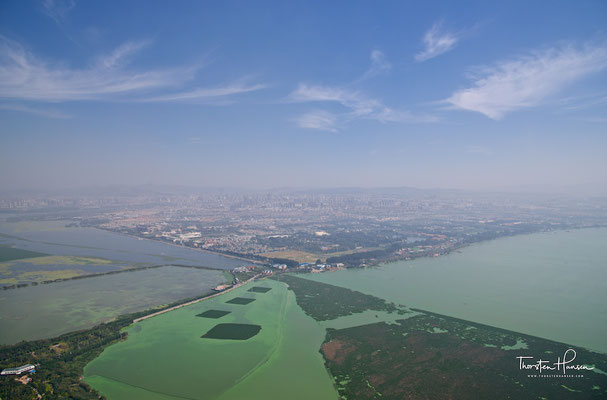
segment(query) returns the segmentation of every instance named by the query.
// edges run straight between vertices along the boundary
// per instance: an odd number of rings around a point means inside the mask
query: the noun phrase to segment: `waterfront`
[[[241,260],[152,240],[139,239],[125,235],[93,228],[65,227],[71,221],[28,221],[24,222],[0,222],[0,244],[15,245],[19,248],[55,255],[66,256],[96,257],[130,263],[137,263],[160,264],[174,263],[225,269],[230,269],[245,263]]]
[[[415,314],[400,315],[371,310],[318,323],[305,314],[296,303],[293,291],[287,291],[283,283],[269,280],[255,284],[273,288],[267,293],[252,293],[247,291],[249,284],[223,296],[218,296],[138,323],[129,328],[127,340],[109,347],[85,368],[85,380],[103,394],[116,399],[158,398],[163,399],[183,398],[236,399],[245,396],[252,399],[268,398],[270,392],[282,398],[336,398],[335,390],[318,352],[327,328],[340,328],[410,317]],[[388,264],[375,268],[343,270],[331,273],[298,275],[299,277],[346,287],[406,305],[600,351],[605,351],[605,283],[599,279],[604,267],[602,243],[607,239],[607,228],[542,233],[500,239],[470,246],[448,256]],[[244,341],[201,340],[201,335],[218,323],[254,323],[262,326],[260,334]],[[206,309],[228,309],[233,312],[217,320],[194,317]],[[225,302],[237,296],[257,298],[249,305],[230,305]]]
[[[504,238],[475,244],[445,256],[392,263],[373,268],[344,270],[331,273],[300,275],[305,278],[353,289],[405,305],[583,347],[607,353],[607,283],[604,278],[607,267],[606,258],[607,228],[594,228],[566,231],[557,231]]]

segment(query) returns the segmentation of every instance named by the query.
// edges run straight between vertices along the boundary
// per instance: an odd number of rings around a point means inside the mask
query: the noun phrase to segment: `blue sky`
[[[607,3],[603,1],[501,2],[370,2],[130,1],[126,2],[45,0],[39,1],[2,1],[0,7],[0,184],[5,189],[148,183],[202,186],[263,187],[404,186],[485,189],[564,187],[607,188]]]

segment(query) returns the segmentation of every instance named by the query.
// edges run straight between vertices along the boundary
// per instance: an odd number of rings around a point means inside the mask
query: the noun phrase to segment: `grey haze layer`
[[[338,271],[334,273],[306,275],[302,277],[353,289],[409,306],[588,348],[607,353],[607,227],[515,236],[473,245],[443,257],[418,259],[413,261],[390,263],[377,268]]]

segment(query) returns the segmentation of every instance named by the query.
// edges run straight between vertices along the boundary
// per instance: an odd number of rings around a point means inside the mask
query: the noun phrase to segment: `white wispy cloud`
[[[134,42],[126,43],[107,55],[98,57],[95,63],[83,69],[73,69],[60,64],[52,64],[38,58],[19,44],[4,37],[0,37],[0,97],[10,99],[45,101],[53,102],[64,101],[107,99],[116,95],[123,95],[139,91],[174,86],[192,78],[198,68],[182,68],[162,70],[136,71],[128,71],[122,68],[122,61],[143,47],[142,43]]]
[[[42,0],[42,5],[43,11],[46,15],[54,20],[57,24],[61,24],[68,14],[74,8],[76,4],[75,0]]]
[[[538,105],[549,96],[554,94],[573,82],[593,73],[603,70],[607,67],[607,47],[605,43],[599,45],[587,45],[577,48],[571,45],[561,46],[533,52],[480,69],[473,77],[472,87],[459,90],[454,93],[445,101],[455,107],[461,109],[479,112],[493,119],[499,119],[509,112],[519,109]]]
[[[326,131],[335,132],[339,129],[337,129],[338,120],[337,116],[332,113],[322,110],[315,110],[317,111],[312,111],[299,116],[296,120],[297,125],[302,128],[322,130]]]
[[[586,94],[579,96],[575,96],[563,98],[558,100],[559,106],[560,104],[564,110],[574,111],[583,109],[600,108],[604,108],[605,105],[607,105],[607,93],[603,92],[598,93],[594,93]]]
[[[97,58],[96,67],[102,70],[112,70],[123,66],[127,64],[130,58],[141,50],[150,45],[150,41],[132,41],[123,44],[108,54],[103,55]]]
[[[72,117],[72,116],[59,110],[27,106],[22,104],[0,103],[0,109],[12,111],[16,111],[42,116],[47,118],[60,119],[67,119]]]
[[[352,116],[362,116],[372,114],[381,108],[381,103],[373,99],[367,98],[356,91],[349,90],[344,88],[323,86],[300,84],[298,88],[290,95],[290,99],[295,102],[335,102],[351,110]]]
[[[233,83],[226,86],[213,88],[201,88],[193,90],[167,94],[145,99],[145,101],[154,102],[181,101],[195,100],[203,102],[206,101],[212,101],[229,96],[255,91],[266,88],[268,85],[260,84],[255,84],[249,85],[242,83]]]
[[[414,57],[416,61],[421,62],[431,59],[447,52],[453,49],[460,39],[461,35],[460,33],[448,32],[443,29],[441,22],[436,22],[425,34],[422,40],[425,47],[423,51],[417,53]]]
[[[289,100],[293,102],[315,102],[336,103],[342,105],[346,110],[340,113],[333,113],[316,111],[303,115],[298,121],[299,127],[328,130],[336,130],[339,126],[356,119],[372,119],[383,123],[396,122],[427,122],[436,121],[435,117],[427,115],[416,115],[406,110],[396,110],[386,106],[381,101],[366,97],[360,92],[339,87],[300,84],[298,88],[290,94]]]
[[[194,79],[196,75],[202,68],[201,64],[163,69],[150,69],[142,70],[127,68],[131,58],[148,45],[147,41],[127,42],[108,54],[97,57],[89,66],[78,69],[68,67],[63,64],[52,63],[38,57],[18,43],[0,35],[0,98],[7,100],[48,102],[58,102],[92,100],[117,101],[182,101],[200,98],[208,99],[225,97],[244,92],[261,89],[264,85],[245,85],[239,82],[227,84],[223,87],[183,89],[184,85]]]
[[[386,73],[390,71],[392,67],[391,63],[388,61],[385,55],[382,51],[378,50],[373,50],[370,55],[371,66],[369,68],[361,78],[360,80],[364,80]]]

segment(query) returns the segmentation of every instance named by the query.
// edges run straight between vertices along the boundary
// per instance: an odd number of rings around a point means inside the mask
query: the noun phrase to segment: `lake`
[[[317,399],[335,399],[337,395],[329,375],[325,369],[319,349],[325,335],[324,329],[298,307],[293,293],[287,289],[285,284],[271,280],[265,280],[254,285],[272,288],[268,293],[254,293],[247,291],[252,285],[241,287],[229,293],[142,321],[127,329],[128,339],[108,347],[101,355],[86,366],[84,373],[85,381],[108,398],[117,399],[173,399],[180,398],[199,399],[260,399],[275,398],[300,400]],[[262,330],[255,336],[246,340],[225,340],[200,338],[218,323],[260,324]],[[230,313],[218,319],[197,317],[198,314],[211,309],[229,311]],[[225,303],[236,297],[256,298],[254,302],[244,305]]]
[[[228,269],[243,265],[245,261],[184,247],[153,240],[141,239],[125,235],[93,228],[65,227],[71,221],[28,221],[24,222],[0,222],[0,244],[14,245],[19,248],[55,255],[97,257],[124,262],[160,264],[174,263]]]
[[[0,344],[12,344],[22,340],[31,340],[54,337],[69,332],[90,327],[120,315],[174,302],[180,299],[203,295],[210,292],[213,287],[225,280],[224,273],[220,271],[167,266],[159,268],[115,274],[0,291]]]
[[[405,305],[583,347],[607,353],[607,282],[604,278],[607,272],[607,228],[567,230],[508,237],[472,245],[445,256],[392,263],[373,268],[344,270],[330,273],[301,275],[301,277],[356,290]]]
[[[109,347],[85,368],[85,381],[111,399],[155,399],[202,398],[227,400],[245,398],[331,399],[338,397],[318,351],[328,328],[342,328],[381,321],[392,321],[403,316],[374,311],[368,311],[318,323],[305,315],[283,283],[268,280],[254,284],[273,288],[267,293],[250,293],[247,285],[229,293],[149,319],[128,328],[129,339]],[[601,351],[606,351],[607,323],[607,287],[604,281],[607,237],[607,229],[584,229],[510,237],[473,245],[446,256],[393,263],[374,268],[345,270],[331,273],[298,275],[300,277],[346,287],[402,304]],[[262,325],[259,335],[244,341],[205,339],[200,337],[216,324],[224,322]],[[227,310],[233,312],[217,320],[201,318],[195,315],[210,309]],[[238,296],[257,298],[249,305],[233,305],[225,302]]]

